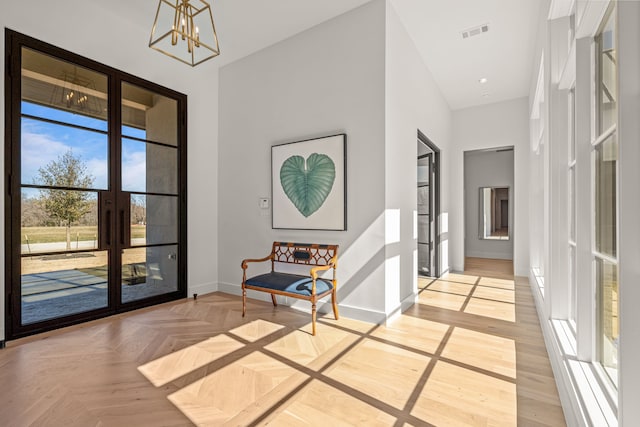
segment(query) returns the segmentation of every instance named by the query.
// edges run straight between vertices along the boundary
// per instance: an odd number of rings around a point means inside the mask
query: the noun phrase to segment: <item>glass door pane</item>
[[[121,293],[121,303],[127,303],[178,291],[179,215],[179,202],[178,185],[179,175],[178,158],[179,154],[178,105],[176,100],[123,81],[122,86],[122,160],[121,165],[122,191],[128,192],[127,223],[127,237],[122,254]]]
[[[122,285],[122,302],[124,303],[173,292],[178,291],[178,280],[177,245],[146,247],[124,249],[123,254]]]
[[[601,134],[617,122],[617,67],[616,38],[616,22],[614,13],[608,13],[606,20],[597,37],[598,61],[599,66],[598,91],[598,103],[597,107],[598,115],[598,132]]]
[[[101,232],[98,210],[99,193],[108,189],[109,173],[109,150],[107,112],[107,76],[28,48],[22,47],[20,118],[20,230],[20,325],[27,325],[108,307],[108,268],[109,251],[101,247],[99,236]]]
[[[595,244],[597,252],[613,257],[617,257],[617,154],[618,150],[616,134],[615,133],[595,148]]]
[[[123,138],[122,143],[122,165],[123,169],[122,180],[122,190],[131,192],[173,194],[177,194],[178,182],[177,170],[178,158],[178,153],[176,148],[131,139]],[[150,165],[149,170],[146,165]]]
[[[598,314],[599,360],[612,382],[617,385],[618,350],[619,340],[619,316],[618,311],[619,305],[618,294],[619,296],[618,285],[617,265],[606,260],[596,258],[596,276],[598,303]]]
[[[178,143],[178,106],[176,100],[138,86],[124,82],[122,86],[122,136],[127,137],[177,147]]]

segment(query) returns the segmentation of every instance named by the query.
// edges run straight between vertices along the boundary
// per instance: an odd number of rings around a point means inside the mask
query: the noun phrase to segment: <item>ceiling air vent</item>
[[[488,23],[484,24],[464,30],[461,32],[462,36],[463,39],[467,39],[467,38],[481,34],[486,32],[490,29]]]

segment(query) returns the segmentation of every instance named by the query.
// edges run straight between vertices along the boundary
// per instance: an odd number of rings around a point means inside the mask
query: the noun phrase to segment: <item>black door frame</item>
[[[418,129],[417,134],[418,140],[432,150],[434,155],[433,171],[434,177],[433,189],[434,193],[434,206],[432,219],[434,222],[434,233],[433,237],[434,245],[434,256],[433,277],[441,277],[440,246],[440,185],[440,149],[427,137]]]
[[[187,96],[181,93],[129,74],[9,29],[5,29],[5,193],[5,339],[9,340],[140,308],[186,297],[187,291]],[[120,186],[120,174],[114,173],[114,165],[121,165],[121,130],[119,126],[121,115],[120,102],[122,81],[159,93],[177,101],[178,125],[178,218],[177,291],[126,303],[121,303],[120,274],[111,274],[108,287],[109,302],[107,307],[27,325],[21,325],[21,292],[16,292],[20,286],[21,255],[20,210],[20,183],[21,91],[21,51],[24,47],[70,62],[106,75],[108,79],[109,161],[110,179],[107,197],[111,202],[113,215],[102,215],[109,218],[109,225],[103,229],[109,230],[108,241],[116,244],[109,244],[109,266],[119,272],[122,267],[119,241],[123,231],[118,229],[119,216],[114,213],[128,207],[118,197]]]

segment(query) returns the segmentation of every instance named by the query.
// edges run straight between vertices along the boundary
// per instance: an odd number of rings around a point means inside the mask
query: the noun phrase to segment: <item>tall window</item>
[[[540,62],[535,96],[530,119],[530,139],[532,152],[530,173],[531,191],[530,200],[532,211],[530,224],[531,246],[531,268],[534,279],[542,297],[545,295],[545,248],[546,244],[545,237],[545,208],[545,193],[546,189],[545,168],[546,157],[544,144],[545,134],[545,88],[544,65],[544,52]]]
[[[592,244],[595,269],[595,281],[597,308],[597,359],[613,383],[617,385],[618,346],[619,327],[617,225],[618,204],[617,197],[618,184],[617,179],[618,140],[617,125],[617,67],[616,42],[615,2],[612,2],[604,18],[595,40],[596,52],[596,114],[595,133],[592,145],[592,154],[593,164],[592,173],[594,210],[593,214],[594,232],[594,240]]]
[[[575,125],[575,88],[572,88],[569,93],[568,102],[568,116],[569,120],[568,127],[568,184],[569,206],[569,219],[568,223],[569,227],[568,245],[569,255],[569,294],[570,302],[569,319],[572,323],[575,330],[577,306],[577,290],[576,269],[577,263],[576,259],[577,255],[576,244],[576,148]]]

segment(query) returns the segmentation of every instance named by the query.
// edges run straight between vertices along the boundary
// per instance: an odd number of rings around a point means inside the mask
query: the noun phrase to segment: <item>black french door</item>
[[[418,237],[417,241],[418,249],[418,274],[426,276],[433,276],[434,255],[433,226],[433,153],[429,153],[418,157],[418,207],[417,211],[418,221]]]
[[[418,168],[417,209],[417,267],[419,275],[434,277],[440,277],[441,272],[440,265],[440,226],[439,222],[440,214],[440,149],[418,129],[418,156],[417,164]]]
[[[11,339],[186,296],[186,96],[12,31],[6,29],[5,174],[7,184],[5,192],[5,277],[7,338]]]

